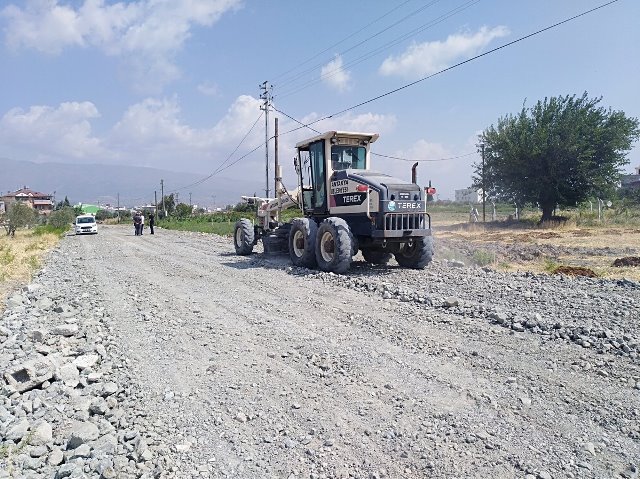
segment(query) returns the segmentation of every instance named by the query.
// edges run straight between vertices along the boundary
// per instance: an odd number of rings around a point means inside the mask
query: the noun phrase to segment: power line
[[[373,50],[372,50],[340,67],[324,73],[317,78],[312,79],[278,95],[278,98],[285,98],[301,91],[321,81],[336,75],[350,67],[357,65],[398,44],[424,31],[437,25],[469,8],[482,0],[470,0],[465,3],[451,10],[431,21],[399,37]]]
[[[367,29],[371,26],[392,13],[405,5],[412,0],[406,0],[406,1],[388,11],[384,14],[371,22],[363,26],[363,27],[323,50],[304,61],[299,63],[298,65],[274,77],[273,76],[273,80],[283,77],[327,52],[363,31]]]
[[[351,51],[403,22],[413,17],[422,11],[437,3],[442,0],[432,0],[431,2],[411,12],[397,21],[359,42],[345,50],[339,53],[340,56]],[[320,63],[300,73],[291,79],[280,83],[280,86],[286,85],[296,80],[305,74],[315,70],[324,64]]]
[[[397,88],[384,93],[332,114],[323,117],[283,133],[283,135],[296,131],[300,129],[334,117],[342,114],[403,90],[429,79],[451,70],[508,47],[527,39],[562,25],[593,12],[603,8],[619,1],[620,0],[612,0],[588,10],[556,23],[521,37],[517,39],[465,60]]]
[[[472,152],[452,157],[435,159],[411,159],[382,154],[373,152],[371,152],[372,155],[381,157],[391,159],[410,162],[434,162],[447,161],[466,157],[477,154],[477,152]]]
[[[195,182],[175,189],[171,192],[176,192],[188,188],[199,185],[203,183],[221,171],[222,171],[228,167],[223,167],[237,151],[243,143],[253,130],[258,122],[262,117],[263,113],[262,111],[251,127],[244,136],[241,140],[236,147],[227,157],[210,175]],[[253,149],[250,153],[254,151]]]
[[[273,110],[283,115],[297,123],[319,134],[321,134],[321,132],[307,125],[293,117],[272,106]]]

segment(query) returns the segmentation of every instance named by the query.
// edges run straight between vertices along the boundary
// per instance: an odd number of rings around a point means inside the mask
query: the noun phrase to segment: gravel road
[[[292,267],[286,258],[258,253],[247,257],[235,256],[231,240],[212,235],[158,230],[156,235],[134,236],[131,227],[101,226],[98,236],[65,237],[32,284],[11,296],[0,320],[0,371],[7,381],[0,395],[0,477],[34,478],[92,477],[235,478],[584,478],[638,478],[640,467],[640,284],[630,281],[500,273],[437,260],[424,271],[366,265],[358,256],[349,274],[339,275]]]

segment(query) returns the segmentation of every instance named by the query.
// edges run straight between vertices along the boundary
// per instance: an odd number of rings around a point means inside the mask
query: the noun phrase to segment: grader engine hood
[[[329,204],[332,211],[336,208],[349,208],[343,212],[351,212],[362,211],[366,206],[365,201],[369,195],[369,212],[419,212],[425,210],[424,193],[418,185],[395,178],[385,174],[367,170],[344,170],[335,172],[331,179],[330,199]]]

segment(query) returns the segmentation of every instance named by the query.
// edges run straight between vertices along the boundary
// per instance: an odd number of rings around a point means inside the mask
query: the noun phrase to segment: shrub
[[[473,262],[479,266],[486,266],[495,262],[495,254],[489,251],[483,250],[476,250],[473,254]]]

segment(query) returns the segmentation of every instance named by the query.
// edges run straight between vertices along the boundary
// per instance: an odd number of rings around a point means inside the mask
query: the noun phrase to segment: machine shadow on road
[[[238,257],[234,252],[222,253],[219,256],[239,258],[235,261],[220,262],[222,265],[237,269],[280,269],[293,266],[287,254],[274,254],[254,253],[250,255],[242,257]],[[349,271],[343,274],[347,276],[357,277],[362,276],[371,276],[374,272],[376,276],[388,276],[402,267],[394,265],[373,265],[362,260],[354,260]],[[309,273],[320,272],[320,270],[312,269],[308,269]]]

